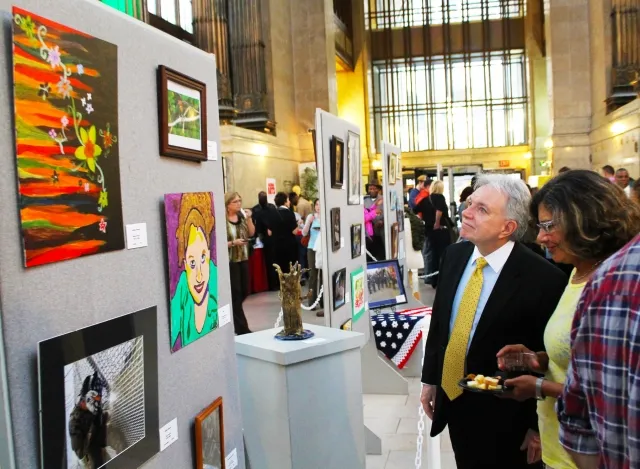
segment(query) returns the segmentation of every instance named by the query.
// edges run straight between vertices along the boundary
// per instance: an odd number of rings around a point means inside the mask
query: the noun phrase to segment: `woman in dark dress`
[[[422,199],[416,208],[416,213],[421,213],[425,226],[425,234],[429,241],[429,245],[432,253],[431,258],[430,272],[435,272],[439,271],[441,257],[444,251],[451,243],[452,228],[453,224],[450,219],[447,205],[443,194],[444,190],[444,185],[442,181],[436,181],[431,185],[430,196]],[[425,280],[425,283],[431,284],[436,289],[439,275],[436,275]]]

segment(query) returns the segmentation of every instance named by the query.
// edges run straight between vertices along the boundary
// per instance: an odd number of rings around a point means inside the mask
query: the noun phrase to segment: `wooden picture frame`
[[[398,156],[394,153],[389,154],[388,169],[388,181],[387,181],[389,185],[393,185],[396,183],[396,179],[398,160]]]
[[[343,268],[333,273],[332,278],[332,294],[333,312],[342,307],[346,304],[346,294],[347,290],[346,277],[346,268]]]
[[[341,227],[340,212],[340,208],[332,208],[330,213],[331,231],[331,239],[332,251],[334,252],[340,249],[341,245]]]
[[[330,153],[331,175],[331,188],[342,189],[344,184],[344,141],[336,136],[332,136],[330,143]]]
[[[158,66],[158,98],[160,155],[165,156],[186,159],[196,161],[207,161],[207,105],[206,84],[164,66]]]
[[[360,205],[362,194],[362,170],[361,159],[360,136],[353,132],[349,131],[348,135],[347,148],[348,176],[347,175],[348,187],[348,205]]]
[[[399,235],[399,227],[397,221],[391,225],[391,259],[398,259]]]
[[[362,255],[362,224],[352,224],[351,227],[351,258],[354,259]]]
[[[206,463],[222,469],[225,469],[225,456],[223,414],[222,397],[219,397],[199,414],[195,417],[195,435],[196,457],[196,469],[204,469]],[[214,441],[203,441],[208,437],[213,437]],[[219,444],[215,439],[219,435]]]

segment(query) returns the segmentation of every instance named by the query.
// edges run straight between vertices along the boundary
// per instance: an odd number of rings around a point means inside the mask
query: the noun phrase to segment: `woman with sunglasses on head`
[[[534,398],[539,400],[537,409],[542,451],[542,460],[547,468],[558,469],[576,469],[577,467],[559,442],[559,425],[555,411],[555,401],[562,392],[570,360],[570,333],[575,311],[581,294],[588,280],[602,262],[622,247],[640,232],[640,208],[632,203],[621,189],[596,173],[585,170],[572,170],[561,174],[544,185],[533,198],[531,205],[531,213],[539,229],[537,242],[547,248],[555,262],[574,265],[567,287],[545,329],[544,340],[546,351],[530,351],[523,345],[510,345],[499,351],[498,358],[505,358],[512,354],[526,353],[524,363],[531,371],[544,374],[544,378],[527,375],[505,381],[505,385],[514,388],[507,396],[521,401]],[[539,454],[533,455],[529,447],[530,460],[539,459]]]

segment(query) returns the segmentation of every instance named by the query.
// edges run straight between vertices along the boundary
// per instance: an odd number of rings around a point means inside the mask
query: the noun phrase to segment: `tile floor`
[[[366,461],[366,469],[406,469],[415,468],[419,394],[421,385],[419,378],[409,378],[410,391],[408,396],[380,395],[363,395],[364,422],[382,441],[382,455],[368,455]],[[252,295],[245,301],[244,308],[251,330],[255,331],[273,328],[280,308],[280,302],[276,291]],[[423,469],[455,469],[456,466],[447,430],[440,436],[441,454],[441,468],[428,467],[426,452],[426,435],[423,447]],[[433,304],[434,290],[429,286],[421,285],[420,290],[422,302],[427,305]],[[320,325],[324,325],[324,318],[318,318],[314,312],[303,310],[303,322]]]

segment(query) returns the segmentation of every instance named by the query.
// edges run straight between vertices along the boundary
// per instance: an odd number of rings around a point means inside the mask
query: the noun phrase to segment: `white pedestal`
[[[306,324],[305,328],[314,331],[315,337],[302,341],[278,341],[273,336],[282,329],[272,329],[236,337],[236,350],[246,451],[248,456],[247,466],[256,469],[365,469],[365,438],[363,412],[360,347],[365,343],[365,334]]]

